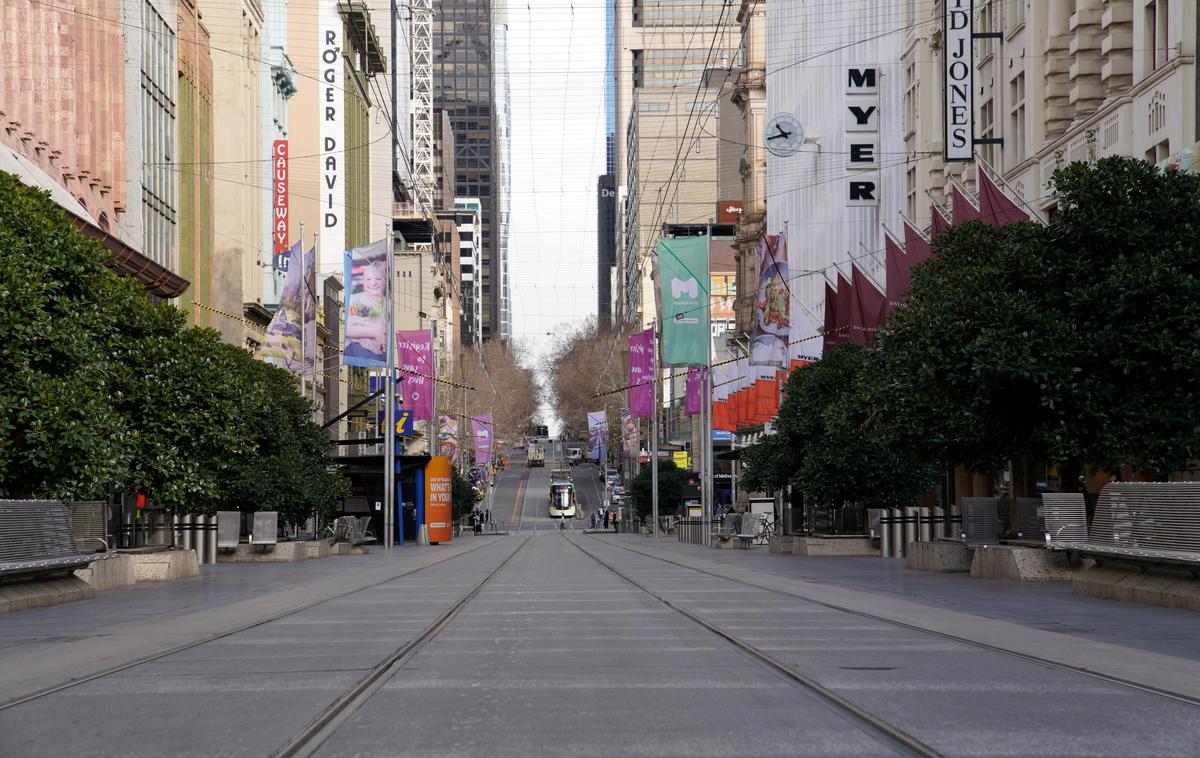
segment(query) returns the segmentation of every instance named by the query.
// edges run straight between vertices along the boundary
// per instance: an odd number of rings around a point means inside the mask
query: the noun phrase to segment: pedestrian
[[[603,515],[603,527],[606,531],[609,527],[609,514],[606,510]]]
[[[619,533],[619,518],[618,514],[614,513],[613,520],[612,519],[613,529],[614,533]]]

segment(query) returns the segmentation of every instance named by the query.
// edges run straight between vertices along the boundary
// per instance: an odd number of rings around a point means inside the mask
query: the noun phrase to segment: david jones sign
[[[973,103],[973,0],[944,0],[944,77],[945,85],[944,120],[944,158],[948,161],[965,161],[973,159],[974,145]]]

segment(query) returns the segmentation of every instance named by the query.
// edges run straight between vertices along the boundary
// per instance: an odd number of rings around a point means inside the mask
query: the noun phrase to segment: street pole
[[[306,284],[304,280],[305,264],[305,256],[303,248],[304,232],[304,222],[301,220],[300,231],[299,261],[289,260],[289,267],[298,263],[300,267],[299,272],[302,280],[301,284],[300,313],[300,363],[299,370],[300,374],[301,396],[307,398],[307,378],[305,372],[306,355],[304,334],[305,330],[304,318],[305,310]],[[283,308],[282,296],[278,307]]]
[[[385,303],[387,367],[384,382],[385,386],[384,483],[384,549],[392,548],[393,543],[393,519],[395,508],[395,462],[396,356],[394,309],[394,236],[390,221],[384,224],[387,243],[387,282]]]
[[[659,411],[658,382],[657,329],[655,329],[651,344],[652,362],[652,371],[651,375],[653,404],[653,414],[651,418],[651,449],[650,458],[652,489],[652,505],[653,535],[657,539],[659,535],[658,438],[658,415]]]
[[[312,346],[314,365],[312,381],[312,397],[314,420],[319,421],[316,408],[317,404],[317,387],[318,365],[323,369],[323,360],[319,360],[320,356],[318,349],[315,324],[313,329],[314,337],[314,342]],[[314,323],[317,317],[316,310],[317,305],[315,288],[316,270],[319,259],[319,235],[314,232],[314,243],[313,247],[314,261],[314,276],[310,295],[314,304]],[[305,287],[308,292],[307,269],[305,268]]]
[[[701,431],[700,450],[702,459],[701,468],[702,474],[701,491],[704,516],[704,544],[711,545],[711,534],[713,510],[713,481],[711,418],[712,414],[711,399],[711,339],[706,339],[706,362],[701,374]]]

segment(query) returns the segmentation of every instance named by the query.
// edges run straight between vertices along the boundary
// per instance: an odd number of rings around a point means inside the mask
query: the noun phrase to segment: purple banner
[[[414,420],[429,420],[433,418],[432,395],[432,379],[433,375],[431,332],[427,330],[396,331],[398,362],[402,381],[399,396],[403,398],[402,406],[413,414]]]
[[[484,465],[490,463],[492,454],[493,426],[492,413],[483,413],[471,419],[474,448],[474,460],[477,465]]]
[[[685,402],[685,413],[689,415],[699,414],[701,410],[702,392],[702,383],[706,382],[708,371],[707,367],[689,367],[687,376]]]
[[[654,329],[650,328],[629,337],[630,362],[629,375],[629,412],[633,418],[648,418],[654,415],[654,387],[652,383],[654,376]]]

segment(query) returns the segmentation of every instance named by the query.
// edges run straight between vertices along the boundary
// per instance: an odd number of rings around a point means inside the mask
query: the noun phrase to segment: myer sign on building
[[[320,252],[329,260],[340,262],[345,248],[345,194],[343,181],[344,133],[344,65],[342,56],[343,38],[343,22],[336,0],[320,0],[319,23],[319,38],[320,73],[318,91],[320,150],[321,167],[320,172]]]
[[[948,161],[972,160],[974,149],[973,98],[973,0],[944,0],[944,53],[945,99],[944,158]]]
[[[878,191],[880,102],[879,93],[879,69],[872,65],[853,66],[847,70],[846,91],[846,116],[845,127],[847,142],[848,193],[846,203],[847,207],[877,206],[879,202]]]

